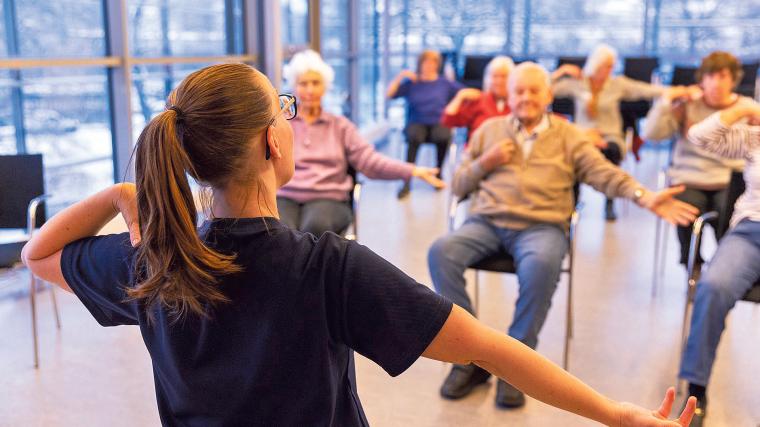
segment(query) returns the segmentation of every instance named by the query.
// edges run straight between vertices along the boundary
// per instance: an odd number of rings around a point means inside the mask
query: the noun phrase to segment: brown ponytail
[[[264,84],[265,78],[252,68],[243,64],[224,64],[205,68],[189,75],[170,95],[167,110],[156,116],[145,128],[138,139],[135,159],[138,214],[142,240],[137,249],[136,270],[139,284],[127,291],[129,297],[141,301],[147,310],[159,305],[165,308],[175,320],[188,314],[208,315],[207,307],[226,302],[227,298],[218,286],[218,277],[240,271],[233,255],[222,254],[206,246],[197,234],[197,212],[188,180],[187,173],[201,184],[222,188],[231,181],[250,177],[253,173],[240,173],[247,169],[243,163],[254,146],[258,146],[253,137],[262,132],[273,116],[271,86]]]

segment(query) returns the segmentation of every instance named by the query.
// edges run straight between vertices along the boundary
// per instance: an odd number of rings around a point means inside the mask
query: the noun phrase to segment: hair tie
[[[167,109],[175,111],[177,117],[176,118],[177,122],[184,121],[184,114],[180,108],[176,106],[172,106]]]

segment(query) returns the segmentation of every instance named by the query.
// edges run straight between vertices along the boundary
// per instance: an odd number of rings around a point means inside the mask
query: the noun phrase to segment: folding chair
[[[702,234],[704,223],[718,218],[718,212],[712,211],[702,215],[694,222],[690,245],[688,264],[688,276],[686,294],[686,302],[684,310],[681,339],[681,345],[680,360],[683,358],[690,329],[691,318],[693,311],[693,306],[699,274],[696,270],[696,262],[698,254],[698,249]],[[720,220],[720,226],[728,228],[728,224],[733,213],[734,206],[736,201],[745,189],[745,183],[741,171],[733,171],[732,173],[726,200],[727,205],[725,219]],[[753,285],[753,287],[739,300],[760,304],[760,280]],[[676,384],[680,384],[680,378],[676,378]]]
[[[568,252],[566,265],[562,267],[561,274],[567,274],[567,294],[565,335],[563,347],[563,356],[562,363],[563,369],[567,370],[569,365],[569,343],[573,333],[573,312],[572,308],[573,274],[575,247],[575,238],[578,226],[580,206],[577,206],[570,219],[570,228],[568,234]],[[516,268],[513,257],[502,248],[500,251],[481,260],[469,266],[469,268],[475,270],[474,291],[474,310],[477,315],[479,308],[479,275],[480,271],[512,274],[516,274]],[[467,197],[457,200],[452,200],[449,210],[449,231],[453,231],[458,207]]]
[[[44,201],[50,197],[44,193],[44,184],[42,154],[34,155],[16,155],[0,156],[0,227],[3,231],[0,240],[0,258],[3,258],[0,267],[14,268],[20,260],[20,253],[24,245],[32,236],[37,227],[44,223],[45,217]],[[39,366],[37,321],[36,308],[37,278],[30,272],[30,297],[33,345],[34,351],[34,368]],[[57,328],[60,329],[60,317],[54,288],[50,286],[50,291]]]

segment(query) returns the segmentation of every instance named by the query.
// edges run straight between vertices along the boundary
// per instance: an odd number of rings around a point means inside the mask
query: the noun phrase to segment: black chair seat
[[[746,293],[742,299],[742,301],[746,301],[756,303],[760,303],[760,282],[758,282]]]
[[[510,254],[503,250],[501,250],[497,253],[489,256],[473,264],[469,268],[478,270],[495,272],[506,273],[515,273],[516,271],[514,260]]]

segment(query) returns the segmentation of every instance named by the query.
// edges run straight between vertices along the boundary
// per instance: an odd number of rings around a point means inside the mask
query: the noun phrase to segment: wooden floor
[[[666,387],[674,383],[678,361],[681,320],[684,301],[684,271],[676,262],[675,232],[671,229],[665,276],[661,290],[654,299],[651,294],[655,218],[632,205],[625,214],[622,203],[617,206],[622,218],[613,224],[602,221],[602,196],[585,187],[581,198],[585,201],[578,241],[575,282],[575,336],[571,344],[570,371],[611,398],[630,401],[650,407],[658,405]],[[141,426],[158,424],[150,361],[136,327],[100,328],[75,298],[58,291],[63,327],[56,331],[47,291],[39,295],[41,368],[33,369],[28,300],[24,292],[27,274],[5,275],[0,284],[0,426]],[[399,378],[391,378],[367,359],[357,358],[359,393],[369,420],[375,426],[582,426],[594,424],[530,399],[523,409],[508,411],[497,409],[493,402],[495,389],[493,380],[460,402],[441,400],[437,391],[449,368],[443,363],[421,359]],[[360,211],[360,241],[424,284],[431,284],[426,264],[427,250],[434,239],[445,233],[446,191],[437,192],[415,181],[410,198],[399,203],[394,196],[400,183],[375,181],[366,184]],[[728,328],[721,343],[710,388],[708,426],[757,426],[760,422],[760,383],[756,380],[760,365],[760,309],[741,302],[730,315]],[[513,312],[516,290],[514,277],[485,273],[481,278],[481,320],[494,327],[506,330]],[[558,364],[561,360],[566,291],[564,280],[558,288],[550,315],[540,337],[538,350]],[[634,174],[652,186],[659,162],[657,151],[648,151]],[[432,151],[427,147],[421,151],[422,162],[432,162]],[[388,150],[398,156],[401,150],[393,143]]]

